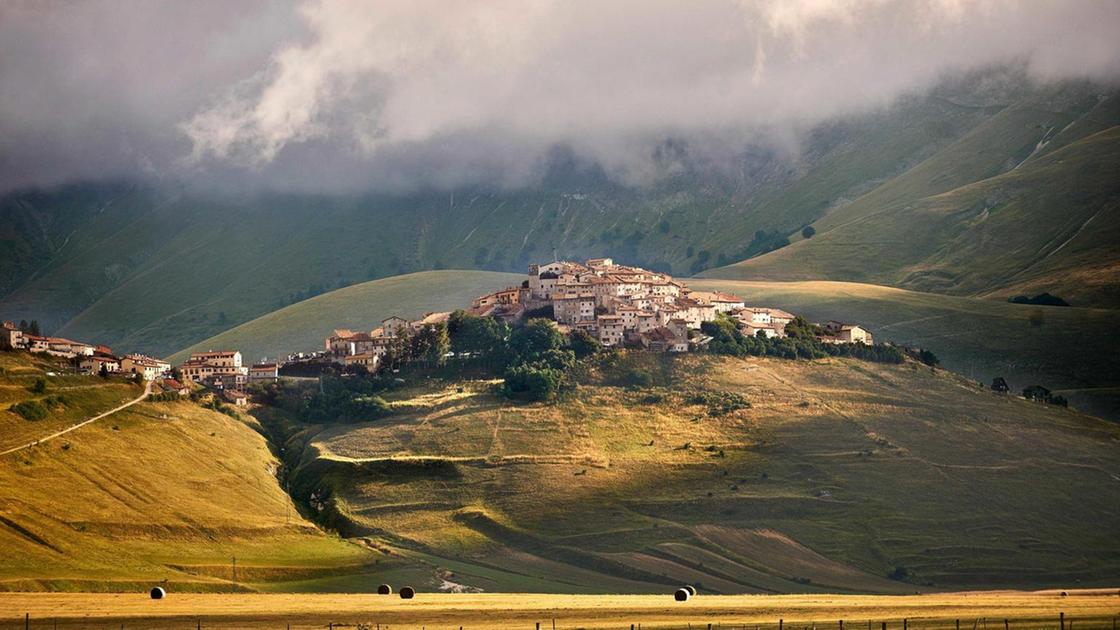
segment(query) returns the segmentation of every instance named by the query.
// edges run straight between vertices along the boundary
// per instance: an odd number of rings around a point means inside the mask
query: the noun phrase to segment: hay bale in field
[[[686,588],[680,588],[675,591],[674,596],[676,601],[684,602],[689,600],[691,596],[691,592]]]
[[[692,585],[685,585],[683,588],[689,591],[690,596],[696,596],[697,594],[697,589]]]
[[[166,592],[164,588],[160,587],[155,587],[150,590],[150,598],[154,600],[158,600],[162,599],[166,596]]]
[[[387,584],[380,584],[376,592],[380,595],[387,595],[392,594],[392,587]]]
[[[399,594],[402,599],[412,599],[415,595],[415,589],[410,586],[406,586],[401,589]]]

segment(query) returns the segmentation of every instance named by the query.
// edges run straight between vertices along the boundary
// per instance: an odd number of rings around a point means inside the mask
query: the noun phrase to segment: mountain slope
[[[618,589],[623,582],[662,586],[699,582],[705,592],[909,592],[922,587],[1034,586],[1108,582],[1120,566],[1120,549],[1113,534],[1118,525],[1120,429],[1114,424],[1069,411],[994,394],[951,374],[913,365],[891,366],[851,360],[795,361],[688,356],[664,357],[640,353],[611,364],[610,371],[643,370],[653,375],[654,387],[624,388],[586,382],[561,405],[520,405],[495,397],[486,383],[436,382],[389,393],[399,412],[375,422],[311,429],[293,478],[293,488],[329,488],[328,518],[351,535],[368,535],[441,564],[456,562],[454,581],[491,590],[517,579],[530,584],[547,576],[562,590]],[[715,410],[695,392],[738,394],[750,402],[749,408]],[[906,583],[886,579],[887,574],[906,575]]]
[[[773,253],[703,273],[705,277],[736,279],[826,279],[859,281],[953,294],[997,297],[1049,291],[1078,305],[1120,306],[1120,253],[1112,246],[1120,231],[1120,129],[1118,125],[1078,138],[1069,138],[1074,132],[1088,134],[1092,126],[1054,113],[1042,123],[1038,111],[1017,109],[1002,113],[929,160],[814,223],[817,234]],[[1004,163],[1007,154],[1027,154],[1020,162]],[[1110,116],[1114,101],[1105,100],[1098,109]]]
[[[382,319],[395,315],[416,319],[426,312],[469,308],[472,298],[519,283],[525,278],[521,275],[486,271],[455,270],[422,272],[377,280],[346,287],[272,312],[179,351],[170,358],[180,362],[192,351],[217,348],[238,348],[248,360],[264,357],[276,358],[298,351],[322,350],[324,340],[336,327],[367,331],[379,325]]]
[[[1083,140],[1120,121],[1115,92],[1086,84],[1032,85],[1014,72],[996,71],[991,76],[944,84],[930,94],[807,130],[797,144],[761,142],[745,146],[739,154],[719,161],[678,139],[669,138],[657,149],[653,182],[629,187],[609,180],[600,168],[561,146],[541,161],[538,180],[523,190],[483,187],[402,193],[328,194],[217,193],[176,184],[134,183],[68,186],[49,191],[15,191],[0,200],[0,317],[41,320],[49,332],[106,342],[125,349],[167,354],[296,301],[367,280],[429,269],[470,268],[522,272],[528,263],[557,255],[576,258],[603,255],[683,275],[763,254],[815,220],[819,235],[887,209],[904,208],[1003,174],[1034,204],[1011,214],[1046,218],[1022,220],[1015,229],[1030,233],[1029,245],[1054,231],[1054,214],[1071,204],[1083,224],[1094,212],[1081,212],[1113,194],[1115,177],[1096,182],[1037,172],[1028,167],[1059,150],[1084,164],[1099,158],[1102,143]],[[997,276],[975,288],[967,282],[929,280],[973,272],[967,261],[947,260],[925,277],[902,274],[871,278],[867,257],[851,263],[809,253],[793,262],[761,263],[774,278],[804,278],[811,271],[831,278],[864,279],[970,294],[1017,291],[1043,285],[1074,263],[1069,245],[1050,258],[1042,274],[1007,279],[1031,258],[985,259]],[[893,232],[890,248],[904,250],[955,246],[954,232],[934,239],[924,232],[904,231],[910,216],[885,214],[866,230]],[[1113,279],[1106,268],[1093,267],[1099,286],[1077,295],[1083,304],[1110,304]],[[1111,223],[1107,210],[1089,224],[1094,230]],[[882,256],[885,244],[866,243],[869,256]],[[1091,259],[1096,241],[1083,247]],[[1098,200],[1080,200],[1086,190]]]

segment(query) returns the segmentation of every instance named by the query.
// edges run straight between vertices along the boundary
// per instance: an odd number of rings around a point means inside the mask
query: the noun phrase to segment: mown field
[[[375,559],[368,550],[323,533],[300,515],[275,478],[279,463],[249,416],[233,418],[189,402],[143,402],[47,443],[0,457],[0,590],[132,590],[168,579],[179,590],[242,591],[253,584],[299,580],[308,575],[369,573]],[[28,422],[5,409],[1,410],[3,442],[24,442],[118,405],[120,396],[136,397],[137,387],[93,377],[71,376],[49,380],[48,396],[56,386],[66,394],[65,408],[55,408],[50,419]],[[0,353],[7,379],[20,379],[24,373],[42,369],[43,363],[24,354]],[[9,400],[17,390],[26,398],[34,395],[24,389],[5,389]]]
[[[784,282],[689,279],[688,284],[698,289],[725,290],[743,296],[749,304],[775,306],[803,315],[815,322],[833,319],[858,322],[873,330],[877,340],[930,348],[948,369],[989,385],[995,376],[1004,376],[1016,393],[1026,386],[1039,384],[1060,392],[1082,411],[1113,419],[1120,419],[1120,337],[1116,333],[1117,310],[1065,307],[1042,307],[1007,303],[1003,301],[940,295],[858,283],[817,281]]]
[[[643,371],[651,384],[629,388],[600,383],[583,386],[560,405],[516,405],[492,395],[490,382],[431,384],[392,392],[396,414],[372,423],[305,428],[287,447],[299,464],[292,481],[298,497],[314,491],[328,498],[321,517],[351,536],[368,537],[393,554],[430,566],[424,589],[557,592],[662,592],[672,584],[695,583],[708,593],[822,592],[910,592],[933,589],[1109,583],[1120,569],[1120,548],[1113,533],[1120,527],[1120,426],[1075,412],[990,393],[953,374],[914,365],[892,366],[849,360],[803,362],[690,356],[662,361],[649,355],[631,355],[636,363],[618,369]]]
[[[351,595],[170,594],[168,598],[154,603],[143,594],[98,595],[92,594],[0,594],[0,625],[22,629],[26,613],[33,628],[222,628],[227,630],[255,628],[456,628],[487,630],[543,628],[625,629],[629,624],[661,630],[711,627],[721,630],[739,628],[801,628],[874,627],[902,628],[905,618],[907,627],[923,630],[970,628],[1058,629],[1063,612],[1065,627],[1090,630],[1111,628],[1119,610],[1115,591],[981,592],[904,596],[800,595],[772,596],[701,596],[684,603],[674,602],[668,595],[598,595],[478,594],[467,595],[422,593],[409,602],[393,596]]]
[[[282,357],[292,352],[322,350],[324,340],[334,329],[345,328],[367,332],[380,324],[381,320],[393,315],[414,319],[426,312],[469,307],[472,298],[522,282],[523,275],[483,271],[456,270],[421,272],[366,282],[330,292],[267,314],[191,346],[173,355],[170,360],[177,362],[184,360],[191,351],[215,348],[235,348],[241,350],[247,362],[262,357]]]

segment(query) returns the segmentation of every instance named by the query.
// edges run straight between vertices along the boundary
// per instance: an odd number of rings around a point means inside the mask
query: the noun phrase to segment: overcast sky
[[[903,94],[920,92],[948,74],[1004,63],[1022,63],[1036,81],[1083,78],[1114,82],[1120,73],[1120,1],[1114,0],[678,0],[309,1],[289,4],[251,0],[36,2],[0,2],[0,190],[80,179],[137,176],[226,179],[315,190],[412,185],[450,185],[497,178],[508,185],[528,181],[534,164],[548,147],[563,142],[623,179],[640,179],[654,144],[669,136],[724,143],[746,142],[761,129],[800,129],[825,119],[884,106]]]

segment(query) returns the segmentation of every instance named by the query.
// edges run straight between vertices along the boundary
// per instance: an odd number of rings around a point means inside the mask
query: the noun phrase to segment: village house
[[[169,371],[171,367],[168,362],[137,354],[130,354],[120,358],[120,372],[124,374],[138,375],[144,380],[153,380],[157,377]]]
[[[830,321],[823,325],[824,335],[817,337],[822,343],[850,343],[873,344],[873,335],[861,326],[857,324],[846,323],[835,321]]]
[[[745,304],[743,299],[731,294],[720,292],[690,291],[685,296],[701,304],[711,306],[715,313],[730,313],[744,308]]]
[[[120,361],[115,357],[98,354],[81,358],[79,362],[79,371],[84,374],[100,374],[103,366],[107,373],[116,373],[120,372]]]
[[[180,366],[180,375],[185,380],[197,382],[202,382],[209,377],[225,375],[238,375],[247,376],[249,369],[242,365],[242,354],[238,351],[208,351],[192,353],[188,360]]]
[[[619,346],[623,343],[625,329],[623,323],[622,317],[615,315],[601,315],[596,318],[598,333],[598,339],[601,344],[608,347]]]
[[[22,349],[26,346],[26,342],[23,332],[12,321],[4,321],[0,327],[0,349],[7,350],[13,350]]]
[[[279,364],[276,362],[258,362],[249,367],[249,382],[265,382],[278,380],[279,376]]]
[[[248,405],[248,397],[246,393],[239,390],[230,389],[222,391],[222,396],[228,401],[236,406],[241,407]]]
[[[371,352],[366,352],[358,354],[349,355],[342,357],[342,363],[346,366],[362,366],[371,371],[374,371],[380,363],[382,355]]]
[[[172,378],[166,378],[161,381],[160,385],[164,391],[178,394],[180,396],[188,396],[191,392],[190,387]]]

